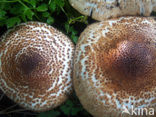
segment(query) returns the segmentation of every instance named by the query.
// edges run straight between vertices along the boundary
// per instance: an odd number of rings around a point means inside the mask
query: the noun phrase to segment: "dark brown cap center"
[[[20,59],[20,64],[19,65],[22,72],[23,73],[26,75],[31,74],[31,72],[36,70],[42,65],[40,65],[43,61],[42,57],[38,54],[36,53],[31,53],[33,54],[27,55],[23,54],[21,58],[20,57],[21,61]]]
[[[123,41],[116,46],[118,47],[109,54],[111,54],[111,58],[110,60],[112,64],[112,68],[114,69],[116,73],[125,77],[136,78],[134,77],[139,77],[148,73],[152,69],[154,62],[154,56],[152,50],[146,44],[132,41]]]

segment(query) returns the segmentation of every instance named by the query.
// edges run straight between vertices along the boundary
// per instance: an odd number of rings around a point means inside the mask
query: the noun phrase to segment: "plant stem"
[[[20,0],[18,2],[26,8],[31,10],[33,12],[31,9]],[[40,19],[36,14],[35,12],[34,14],[38,21],[39,20],[40,22]]]

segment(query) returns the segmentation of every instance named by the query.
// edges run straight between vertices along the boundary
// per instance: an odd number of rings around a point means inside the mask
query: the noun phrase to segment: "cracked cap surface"
[[[80,36],[76,49],[74,59],[74,86],[76,93],[80,100],[84,108],[90,112],[93,116],[98,117],[120,117],[124,106],[130,111],[132,107],[137,108],[145,108],[156,107],[156,45],[156,23],[153,18],[129,17],[120,17],[122,18],[108,20],[93,24],[87,27],[84,31]]]
[[[68,96],[72,90],[72,78],[71,80],[73,61],[74,45],[69,38],[65,36],[65,35],[54,28],[44,23],[36,22],[27,22],[29,23],[24,23],[17,26],[13,29],[9,31],[1,37],[0,48],[0,88],[6,95],[17,103],[21,106],[27,109],[35,111],[45,111],[54,108],[59,105],[66,100]]]
[[[156,11],[156,0],[69,0],[70,4],[77,10],[84,15],[90,16],[94,19],[97,20],[102,21],[106,19],[122,16],[132,16],[137,15],[150,16],[150,15],[152,11]]]

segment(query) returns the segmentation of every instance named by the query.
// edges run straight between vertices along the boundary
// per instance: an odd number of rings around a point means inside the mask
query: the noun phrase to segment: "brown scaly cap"
[[[77,10],[81,13],[85,15],[90,16],[94,19],[101,21],[107,19],[115,17],[124,16],[137,15],[150,16],[150,15],[152,11],[154,6],[155,8],[156,6],[156,0],[69,0],[70,4]]]
[[[9,31],[1,37],[0,48],[0,89],[10,98],[23,107],[35,111],[43,111],[51,109],[59,105],[66,100],[72,89],[72,82],[71,78],[72,72],[72,65],[74,49],[74,46],[70,39],[60,32],[51,26],[44,23],[36,22],[27,22],[29,23],[24,23],[17,26],[13,29]]]
[[[132,105],[135,108],[143,107],[149,108],[153,107],[155,110],[156,104],[156,45],[155,47],[156,39],[156,21],[152,18],[128,17],[121,17],[121,18],[105,21],[93,24],[87,27],[81,34],[76,48],[74,60],[74,86],[76,93],[80,100],[84,108],[90,112],[93,116],[98,117],[121,117],[123,107],[125,107],[131,112]]]

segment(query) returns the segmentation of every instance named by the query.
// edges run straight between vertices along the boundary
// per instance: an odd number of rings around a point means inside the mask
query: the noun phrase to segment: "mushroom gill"
[[[72,78],[71,80],[73,61],[74,45],[69,38],[59,31],[51,26],[44,23],[36,22],[29,22],[27,23],[23,23],[15,27],[14,29],[10,30],[1,37],[0,48],[0,89],[10,98],[18,104],[23,107],[30,110],[37,111],[44,111],[55,108],[62,103],[68,98],[68,94],[70,94],[72,90]]]
[[[123,107],[126,107],[130,113],[132,108],[152,108],[156,109],[156,86],[156,49],[155,45],[156,41],[155,34],[156,34],[155,23],[156,25],[154,18],[136,17],[120,17],[122,18],[113,19],[92,24],[85,29],[80,36],[76,49],[74,59],[74,87],[77,95],[85,109],[89,111],[93,116],[98,117],[118,117],[122,116]],[[124,115],[129,117],[131,115]]]

